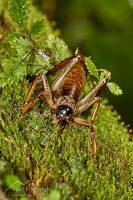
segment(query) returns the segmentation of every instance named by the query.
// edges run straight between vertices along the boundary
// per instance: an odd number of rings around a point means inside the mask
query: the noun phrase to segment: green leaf
[[[31,63],[32,67],[29,65],[28,70],[28,75],[29,73],[32,77],[32,75],[36,75],[41,73],[45,73],[51,68],[50,64],[50,60],[48,56],[46,55],[45,54],[43,51],[39,50],[37,52],[31,55],[29,59],[29,63]]]
[[[25,39],[21,37],[18,38],[15,38],[11,39],[9,43],[11,48],[12,48],[12,54],[10,58],[6,59],[3,60],[2,64],[4,69],[3,70],[0,74],[0,87],[5,87],[3,86],[8,85],[10,86],[15,83],[18,83],[20,79],[21,81],[26,74],[27,67],[26,60],[29,57],[30,53],[30,47],[28,42],[27,39]]]
[[[101,80],[106,76],[112,77],[111,76],[111,72],[105,69],[101,69],[100,71],[102,71],[100,75],[100,80]]]
[[[24,197],[20,197],[20,199],[18,200],[28,200],[28,198]]]
[[[108,87],[112,94],[113,93],[115,95],[121,95],[123,93],[119,86],[115,83],[111,82],[109,83],[107,83],[107,85]]]
[[[31,28],[31,34],[35,35],[39,33],[42,29],[44,26],[44,20],[39,20],[34,23],[33,24]]]
[[[2,66],[3,66],[3,70],[0,74],[0,87],[5,87],[3,86],[9,85],[10,86],[14,84],[18,84],[19,81],[23,80],[24,77],[26,77],[26,75],[36,75],[39,73],[46,73],[50,67],[50,60],[48,56],[43,51],[35,49],[37,50],[35,51],[34,49],[35,47],[28,37],[24,37],[19,35],[20,34],[10,34],[8,38],[7,39],[8,45],[10,45],[10,58],[3,59]]]
[[[9,0],[9,9],[10,15],[14,22],[15,21],[22,29],[26,29],[27,25],[27,22],[29,14],[29,2],[26,0]]]
[[[98,80],[99,78],[98,71],[95,65],[91,59],[87,57],[85,59],[85,63],[90,74],[97,78]]]
[[[11,86],[12,84],[17,83],[20,81],[18,80],[22,80],[24,76],[25,74],[26,76],[26,66],[23,61],[21,64],[21,61],[13,57],[8,61],[9,60],[3,60],[5,61],[4,64],[5,69],[0,75],[0,87],[3,87],[7,85]],[[20,63],[20,64],[18,63],[19,61]]]
[[[8,188],[6,189],[11,189],[16,191],[20,191],[21,187],[23,184],[19,178],[18,176],[12,175],[7,175],[5,178],[5,184]]]
[[[6,38],[5,37],[5,42],[10,43],[14,38],[18,38],[24,36],[19,32],[11,32],[11,34],[10,32]]]
[[[68,52],[68,48],[64,41],[62,39],[58,38],[52,34],[49,34],[47,41],[46,39],[47,48],[48,48],[50,52],[50,57],[52,62],[53,60],[54,64],[56,64],[63,60],[69,56],[71,55]]]

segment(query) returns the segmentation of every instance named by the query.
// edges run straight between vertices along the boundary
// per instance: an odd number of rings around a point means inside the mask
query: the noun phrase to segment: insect
[[[106,76],[90,91],[88,95],[83,98],[84,99],[79,100],[80,95],[84,88],[87,80],[87,69],[85,63],[85,57],[80,52],[78,48],[77,48],[74,55],[66,59],[55,66],[44,75],[37,75],[32,84],[28,94],[25,99],[23,104],[24,106],[22,110],[22,114],[24,114],[34,105],[36,101],[38,101],[41,96],[43,96],[45,101],[48,105],[51,110],[52,110],[54,122],[59,125],[59,130],[62,131],[67,126],[72,123],[73,123],[87,127],[90,131],[90,133],[92,144],[92,155],[95,160],[96,156],[96,139],[94,127],[93,125],[96,119],[100,104],[100,97],[110,77]],[[90,122],[86,120],[79,118],[78,115],[83,112],[91,108],[94,104],[96,105],[95,109],[92,115]],[[34,99],[30,100],[31,97],[38,83],[42,82],[43,89]],[[58,71],[60,71],[59,75],[56,78],[51,87],[50,86],[47,77],[53,74]]]

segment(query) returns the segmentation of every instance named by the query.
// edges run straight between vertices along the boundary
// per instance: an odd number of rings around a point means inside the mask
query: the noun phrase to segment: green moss
[[[54,193],[57,199],[92,199],[96,200],[105,199],[120,199],[131,200],[133,195],[132,184],[132,165],[133,161],[132,150],[132,144],[128,141],[127,130],[124,126],[124,123],[120,122],[120,117],[105,101],[101,105],[95,126],[97,139],[97,154],[98,166],[97,168],[91,157],[91,144],[89,131],[82,127],[76,125],[72,125],[65,130],[59,137],[57,142],[58,133],[52,123],[52,115],[48,112],[49,110],[42,99],[24,116],[20,119],[20,111],[18,106],[22,103],[30,85],[23,74],[22,79],[7,85],[2,89],[0,91],[0,145],[1,163],[3,162],[6,167],[6,171],[1,171],[2,181],[4,192],[8,185],[4,185],[4,181],[6,178],[6,174],[14,174],[19,177],[26,192],[24,192],[23,187],[21,192],[15,191],[8,190],[6,193],[10,199],[14,199],[13,193],[19,200],[21,195],[32,195],[33,199],[41,199],[47,196],[47,199],[54,199],[53,195]],[[49,53],[52,63],[56,63],[68,56],[69,54],[66,46],[62,40],[57,38],[56,34],[52,29],[47,21],[41,33],[40,32],[36,39],[39,44],[42,40],[42,46],[47,49],[47,53]],[[6,48],[4,42],[1,55],[6,59],[11,56],[10,47]],[[47,71],[50,66],[45,62],[43,70]],[[89,113],[85,113],[84,117],[89,120]],[[2,70],[5,70],[4,65],[2,65]],[[37,69],[35,64],[34,70]],[[21,46],[19,52],[22,51]],[[26,62],[29,62],[29,58]]]

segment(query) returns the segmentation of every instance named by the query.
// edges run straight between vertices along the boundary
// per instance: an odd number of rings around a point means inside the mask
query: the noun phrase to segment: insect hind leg
[[[27,103],[26,101],[23,109],[22,108],[21,114],[24,115],[32,106],[33,108],[33,106],[40,98],[40,97],[44,95],[44,93],[42,90],[36,97]]]
[[[37,76],[33,82],[29,91],[24,101],[25,102],[21,104],[20,107],[20,108],[24,108],[22,110],[22,114],[25,114],[34,104],[41,96],[44,96],[44,98],[49,107],[53,109],[54,108],[54,104],[51,91],[50,87],[45,75],[41,75]],[[30,99],[33,94],[36,87],[38,83],[42,83],[43,87],[44,90],[39,93],[34,99],[30,101]]]

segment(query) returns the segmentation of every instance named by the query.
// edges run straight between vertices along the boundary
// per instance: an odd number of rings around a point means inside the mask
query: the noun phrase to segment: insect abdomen
[[[86,80],[86,67],[84,63],[82,62],[77,62],[75,65],[65,77],[59,89],[59,94],[63,96],[64,95],[73,97],[75,101],[79,99],[78,98],[81,92],[84,87]]]

